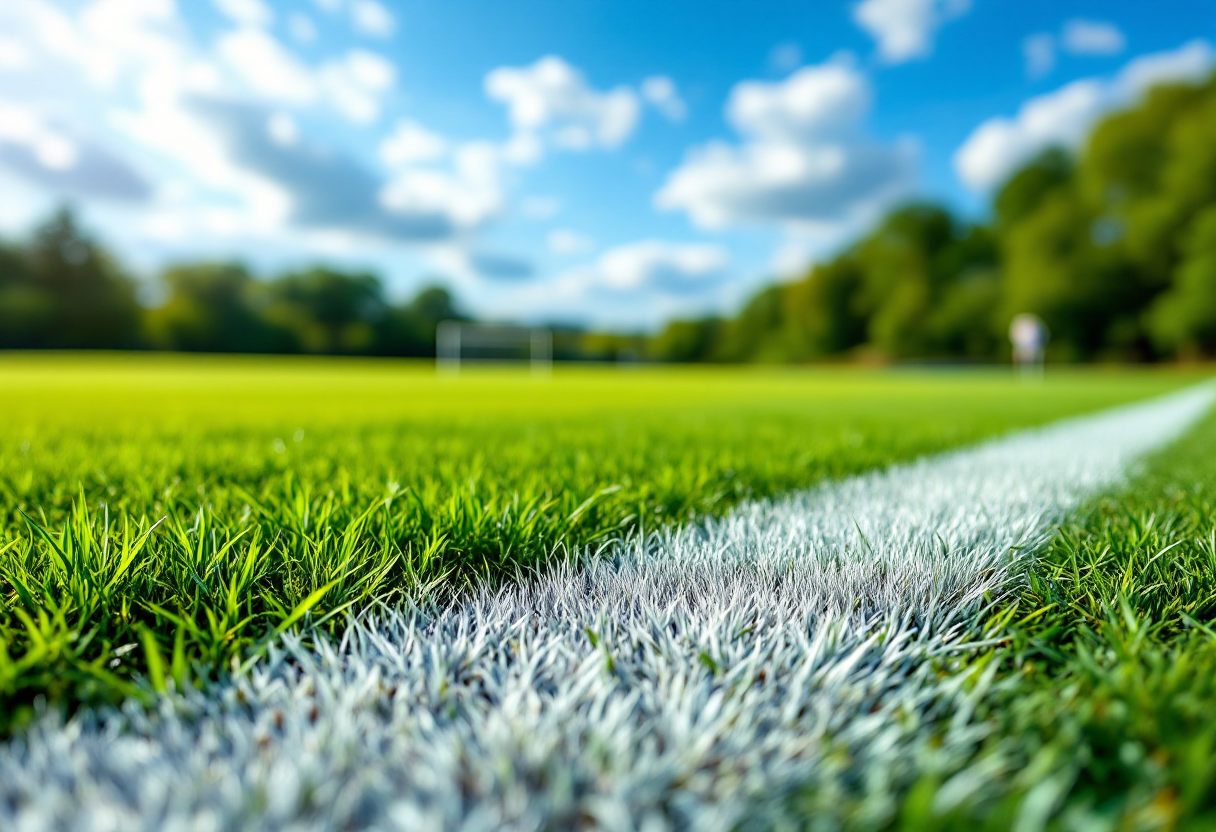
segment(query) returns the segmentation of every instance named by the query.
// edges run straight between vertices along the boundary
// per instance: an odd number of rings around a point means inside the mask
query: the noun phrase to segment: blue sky
[[[317,261],[377,271],[401,298],[437,277],[452,285],[466,307],[485,317],[648,328],[672,316],[733,309],[756,287],[829,255],[898,201],[921,197],[941,200],[970,215],[982,215],[988,194],[1017,163],[1050,144],[1079,145],[1101,114],[1133,102],[1152,82],[1203,77],[1215,65],[1216,5],[1212,0],[1020,0],[870,0],[799,2],[768,0],[288,0],[2,0],[0,24],[0,233],[16,236],[65,199],[145,278],[167,261],[200,258],[241,258],[263,273]]]

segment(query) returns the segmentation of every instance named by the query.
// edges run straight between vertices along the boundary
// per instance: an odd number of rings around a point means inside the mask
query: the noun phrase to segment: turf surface
[[[1011,615],[1010,644],[995,654],[1002,664],[992,694],[980,699],[979,715],[995,728],[972,755],[954,764],[952,775],[987,770],[987,777],[972,778],[973,789],[941,801],[942,771],[921,783],[911,828],[988,829],[1006,829],[1019,823],[1052,830],[1208,830],[1216,828],[1216,620],[1216,414],[1154,459],[1127,487],[1098,501],[1075,523],[1063,529],[1029,575]]]
[[[0,725],[2,732],[26,720],[37,697],[65,705],[140,695],[139,678],[156,687],[206,677],[256,655],[269,639],[305,619],[337,625],[342,613],[400,593],[441,592],[470,579],[493,578],[636,530],[723,512],[741,502],[947,448],[993,434],[1160,393],[1194,379],[1181,373],[1067,373],[1030,386],[996,373],[766,372],[762,371],[567,369],[544,381],[510,372],[483,372],[442,380],[425,366],[375,361],[8,356],[0,359]]]

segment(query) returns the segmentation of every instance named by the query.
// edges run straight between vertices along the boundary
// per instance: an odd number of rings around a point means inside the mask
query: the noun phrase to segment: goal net
[[[535,374],[548,374],[552,368],[552,331],[546,328],[475,323],[447,320],[439,323],[436,332],[436,364],[440,372],[456,374],[464,364],[490,362],[526,362]]]

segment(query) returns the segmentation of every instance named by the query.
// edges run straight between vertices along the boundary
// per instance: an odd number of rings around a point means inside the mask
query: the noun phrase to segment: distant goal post
[[[476,323],[451,320],[445,320],[438,324],[436,332],[436,366],[440,373],[458,374],[463,364],[490,362],[526,362],[534,374],[545,375],[551,373],[553,360],[553,334],[549,328]]]

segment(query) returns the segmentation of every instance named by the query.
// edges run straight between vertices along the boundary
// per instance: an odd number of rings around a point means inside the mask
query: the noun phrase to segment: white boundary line
[[[933,732],[947,745],[976,740],[960,679],[940,676],[929,658],[965,648],[976,637],[986,600],[1013,588],[1019,556],[1044,542],[1052,524],[1097,490],[1116,484],[1136,457],[1175,438],[1211,406],[1214,391],[1206,386],[810,490],[784,499],[744,506],[728,517],[622,545],[608,558],[556,568],[521,584],[480,591],[437,610],[409,609],[354,624],[342,641],[312,652],[290,637],[251,673],[210,696],[167,697],[153,714],[132,706],[96,725],[85,716],[64,726],[48,719],[0,751],[0,828],[17,830],[458,829],[724,829],[771,826],[791,811],[789,797],[811,787],[822,801],[846,793],[865,796],[856,822],[881,821],[895,806],[888,785],[913,766]]]

